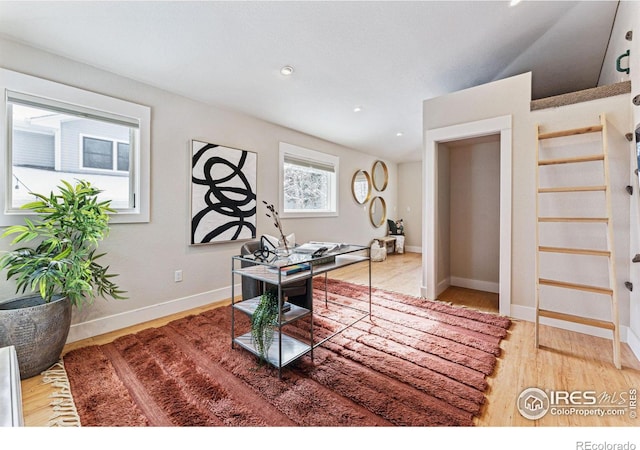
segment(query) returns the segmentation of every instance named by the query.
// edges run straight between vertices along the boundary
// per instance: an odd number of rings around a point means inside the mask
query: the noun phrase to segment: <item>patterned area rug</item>
[[[66,354],[63,360],[75,406],[83,426],[473,426],[473,417],[480,414],[487,387],[486,377],[491,375],[501,351],[500,344],[511,324],[507,318],[373,288],[371,316],[326,341],[313,351],[313,360],[308,354],[283,369],[281,380],[273,367],[259,364],[255,356],[237,346],[231,349],[230,307],[222,307],[174,321],[164,326],[121,337],[109,344],[78,349]],[[325,306],[324,279],[314,287],[314,341],[318,342],[358,317],[358,311],[337,304],[368,310],[368,287],[328,279],[328,302]],[[308,337],[309,319],[286,326],[288,334]],[[236,335],[249,327],[247,316],[236,313]]]

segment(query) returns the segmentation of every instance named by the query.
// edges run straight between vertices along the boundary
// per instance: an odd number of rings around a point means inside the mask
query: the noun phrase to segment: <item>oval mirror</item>
[[[371,201],[369,211],[370,220],[373,226],[377,228],[381,226],[386,223],[386,202],[382,197],[376,196]]]
[[[356,202],[359,204],[364,204],[370,199],[371,193],[371,178],[367,171],[359,170],[354,173],[352,180],[352,193]]]
[[[382,160],[378,160],[373,164],[372,173],[372,179],[373,185],[377,191],[383,191],[386,189],[388,182],[388,170],[386,165]]]

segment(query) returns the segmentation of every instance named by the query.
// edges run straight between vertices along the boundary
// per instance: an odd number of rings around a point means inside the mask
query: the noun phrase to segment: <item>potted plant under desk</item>
[[[251,318],[251,334],[253,343],[258,355],[260,362],[268,362],[268,352],[273,342],[274,334],[274,329],[278,324],[278,316],[279,312],[277,291],[270,289],[261,295],[260,300]]]
[[[6,301],[0,300],[0,347],[12,345],[16,348],[21,379],[29,378],[47,369],[59,360],[70,329],[72,308],[92,303],[97,296],[122,299],[124,292],[110,279],[117,275],[109,273],[109,267],[103,267],[97,260],[105,254],[96,254],[99,242],[108,234],[109,213],[113,213],[109,201],[98,201],[99,190],[86,181],[82,180],[73,185],[63,180],[56,193],[52,192],[49,196],[33,193],[37,200],[21,207],[37,216],[34,220],[25,219],[24,225],[9,226],[1,237],[13,236],[12,245],[34,242],[32,247],[21,247],[6,253],[0,257],[0,270],[7,269],[7,280],[15,280],[17,294],[26,294],[26,296]]]

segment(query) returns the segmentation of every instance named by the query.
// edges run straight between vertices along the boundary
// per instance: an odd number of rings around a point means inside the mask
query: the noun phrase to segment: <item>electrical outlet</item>
[[[181,282],[183,279],[183,275],[182,270],[176,270],[174,274],[174,281],[177,282]]]

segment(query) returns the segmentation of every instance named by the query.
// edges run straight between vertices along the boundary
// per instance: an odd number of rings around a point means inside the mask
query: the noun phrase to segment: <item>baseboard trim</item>
[[[409,246],[405,245],[405,249],[404,247],[405,252],[420,253],[422,253],[422,247],[420,246]]]
[[[499,283],[480,280],[469,279],[458,277],[451,276],[450,279],[450,285],[460,287],[482,291],[494,293],[500,293],[500,288]]]
[[[219,289],[213,290],[144,307],[72,325],[67,339],[67,343],[73,342],[93,337],[171,315],[207,305],[215,305],[231,298],[231,287],[226,287]],[[235,292],[240,292],[241,287],[239,285],[235,288]]]
[[[436,288],[436,297],[437,297],[449,287],[450,287],[451,283],[450,278],[447,278],[439,282]]]

